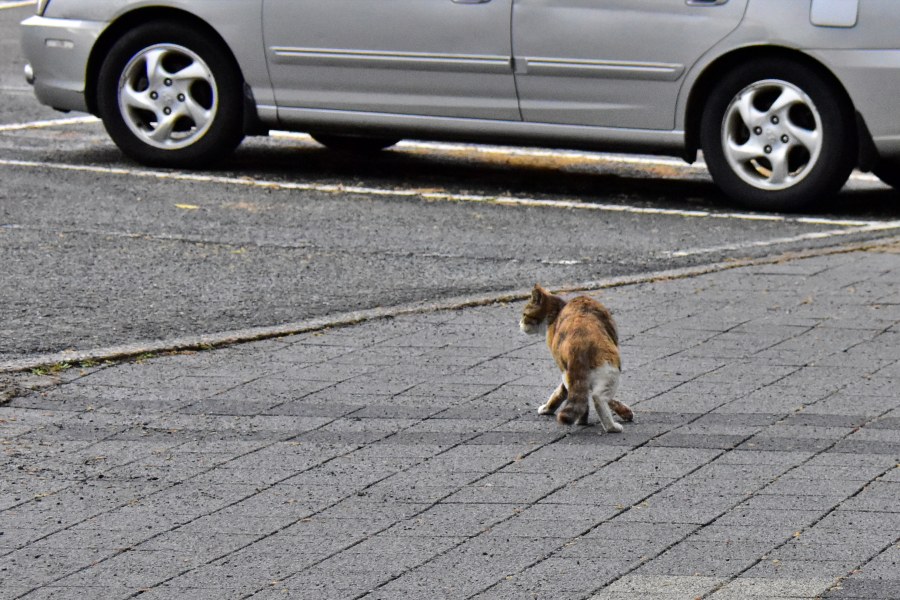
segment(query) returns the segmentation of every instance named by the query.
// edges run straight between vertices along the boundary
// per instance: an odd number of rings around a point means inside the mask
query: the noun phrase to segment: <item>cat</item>
[[[611,410],[616,412],[624,421],[633,421],[633,412],[627,405],[614,399],[618,386],[621,364],[618,342],[618,332],[610,311],[599,302],[586,296],[580,296],[568,301],[549,292],[539,285],[535,285],[530,300],[524,308],[520,323],[521,331],[530,334],[546,333],[546,339],[552,355],[563,374],[561,383],[538,411],[541,415],[553,415],[564,401],[566,406],[556,415],[559,423],[587,425],[589,408],[588,398],[592,397],[602,425],[606,432],[622,432],[622,425],[614,421]]]

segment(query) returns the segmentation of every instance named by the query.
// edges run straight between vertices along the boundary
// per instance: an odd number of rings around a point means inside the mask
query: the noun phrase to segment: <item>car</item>
[[[900,12],[891,0],[39,0],[35,14],[21,24],[27,76],[40,102],[63,111],[84,111],[99,116],[111,138],[124,154],[145,165],[198,169],[227,157],[247,135],[264,135],[274,129],[307,132],[324,145],[341,151],[374,152],[407,138],[669,155],[694,162],[701,153],[715,182],[732,200],[757,210],[806,210],[839,191],[854,168],[873,171],[889,184],[900,186]]]

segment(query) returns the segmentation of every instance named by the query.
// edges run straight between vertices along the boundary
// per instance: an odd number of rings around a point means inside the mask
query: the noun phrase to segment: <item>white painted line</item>
[[[5,132],[28,130],[34,129],[49,128],[60,126],[88,124],[98,123],[100,120],[93,116],[86,116],[84,117],[76,117],[51,120],[36,121],[16,124],[10,124],[0,125],[0,133]]]
[[[27,0],[29,1],[9,2],[0,2],[0,10],[6,9],[23,8],[21,7],[33,6],[36,4],[35,0]]]
[[[781,216],[749,213],[717,213],[708,211],[653,208],[626,205],[502,196],[493,196],[424,190],[412,188],[382,188],[336,184],[297,183],[255,179],[248,177],[230,177],[206,175],[194,173],[125,168],[118,168],[24,160],[0,159],[0,166],[46,169],[202,183],[207,183],[299,191],[306,191],[384,197],[416,198],[431,201],[478,203],[506,206],[570,209],[643,215],[657,215],[687,218],[706,218],[754,221],[764,220],[777,222],[810,224],[839,227],[866,227],[883,225],[885,221],[861,221],[816,219],[814,223],[795,218]]]
[[[896,230],[900,229],[900,221],[889,221],[878,223],[872,223],[862,226],[801,234],[796,236],[744,242],[703,248],[664,252],[663,256],[671,258],[678,258],[744,250],[763,248],[805,241],[819,240],[864,233]]]

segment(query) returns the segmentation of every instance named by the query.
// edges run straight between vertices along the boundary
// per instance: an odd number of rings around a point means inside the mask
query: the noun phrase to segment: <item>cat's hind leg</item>
[[[591,394],[602,425],[606,432],[620,432],[624,429],[621,424],[615,422],[612,415],[611,404],[618,401],[613,400],[618,387],[619,375],[619,369],[608,364],[593,370],[591,377]]]
[[[553,415],[562,403],[567,399],[568,393],[565,382],[562,382],[555,390],[545,404],[541,405],[538,409],[538,413],[542,415]]]
[[[580,377],[567,371],[565,378],[568,390],[568,396],[566,405],[557,415],[558,422],[565,425],[570,425],[574,423],[581,425],[586,425],[588,420],[590,387],[584,377]]]

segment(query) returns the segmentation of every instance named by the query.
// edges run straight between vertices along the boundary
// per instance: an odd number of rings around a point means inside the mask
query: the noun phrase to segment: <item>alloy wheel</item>
[[[807,94],[794,84],[783,80],[771,79],[753,83],[737,94],[726,109],[722,126],[722,145],[727,163],[743,181],[760,190],[771,191],[787,189],[803,180],[817,163],[823,147],[822,120],[819,110]]]
[[[198,54],[188,48],[174,44],[157,44],[140,51],[126,64],[119,81],[119,106],[124,122],[132,132],[150,146],[166,150],[175,150],[189,146],[205,135],[214,121],[218,108],[218,100],[216,80],[210,68]]]

